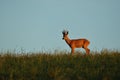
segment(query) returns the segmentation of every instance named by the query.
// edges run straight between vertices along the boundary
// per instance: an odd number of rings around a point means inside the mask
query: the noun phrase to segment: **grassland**
[[[85,55],[85,53],[76,52],[75,55],[71,55],[67,52],[60,51],[56,51],[52,53],[47,52],[31,53],[17,53],[8,51],[6,52],[0,52],[0,80],[120,80],[120,52],[115,50],[110,50],[112,51],[107,50],[103,50],[100,52],[94,52],[94,51],[89,55]]]

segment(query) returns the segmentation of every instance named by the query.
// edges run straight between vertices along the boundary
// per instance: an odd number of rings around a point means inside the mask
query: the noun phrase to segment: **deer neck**
[[[70,45],[71,41],[68,36],[67,36],[65,40],[68,45]]]

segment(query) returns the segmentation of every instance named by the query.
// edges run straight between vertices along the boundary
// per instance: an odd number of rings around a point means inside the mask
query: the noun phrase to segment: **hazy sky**
[[[69,30],[69,37],[73,39],[78,38],[85,38],[89,39],[91,43],[90,44],[89,48],[92,50],[100,50],[103,48],[113,49],[117,49],[120,50],[120,0],[0,0],[0,50],[4,50],[13,49],[19,50],[22,48],[26,50],[27,51],[32,51],[51,50],[58,49],[62,50],[66,49],[67,50],[71,50],[62,38],[62,30],[65,29]]]

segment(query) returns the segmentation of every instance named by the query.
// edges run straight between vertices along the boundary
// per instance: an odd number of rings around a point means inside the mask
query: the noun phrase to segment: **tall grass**
[[[120,53],[119,51],[115,51],[103,50],[100,52],[93,52],[89,55],[86,55],[83,53],[76,52],[75,55],[70,55],[69,53],[65,52],[58,51],[53,53],[46,53],[42,52],[38,53],[25,53],[19,54],[12,52],[1,52],[0,55],[0,80],[119,80],[120,78]]]

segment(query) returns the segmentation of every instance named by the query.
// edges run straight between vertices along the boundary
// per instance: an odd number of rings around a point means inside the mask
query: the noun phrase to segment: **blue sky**
[[[19,50],[22,48],[26,50],[27,51],[36,51],[47,50],[45,51],[57,49],[63,50],[66,49],[66,50],[70,50],[70,49],[67,45],[62,39],[62,30],[65,29],[69,30],[69,37],[73,39],[78,38],[85,38],[89,39],[91,43],[89,47],[92,50],[100,50],[104,48],[112,49],[116,49],[120,50],[120,0],[0,0],[0,50],[4,50],[13,49]]]

